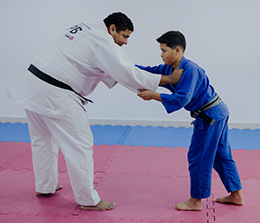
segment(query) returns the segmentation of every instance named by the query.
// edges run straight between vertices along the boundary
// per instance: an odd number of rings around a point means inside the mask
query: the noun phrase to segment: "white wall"
[[[187,41],[186,57],[195,61],[205,69],[212,83],[216,90],[228,105],[231,113],[229,122],[250,123],[260,123],[259,106],[260,91],[259,87],[260,79],[259,70],[260,58],[260,1],[256,0],[164,0],[160,1],[144,0],[121,1],[117,0],[99,0],[95,1],[85,0],[47,0],[43,1],[37,0],[1,0],[0,11],[0,22],[1,26],[0,39],[0,117],[25,117],[24,111],[16,103],[19,86],[23,78],[25,71],[33,58],[41,48],[66,28],[83,21],[101,20],[109,14],[116,11],[121,11],[127,14],[132,20],[135,26],[135,31],[130,38],[128,46],[124,46],[125,52],[134,63],[146,65],[155,65],[161,63],[159,46],[155,39],[163,33],[169,30],[179,30],[185,34]],[[107,119],[168,120],[185,121],[190,120],[189,113],[183,110],[168,115],[160,103],[154,102],[144,102],[133,93],[121,86],[117,86],[110,91],[101,83],[89,97],[94,100],[94,104],[87,105],[90,119]]]

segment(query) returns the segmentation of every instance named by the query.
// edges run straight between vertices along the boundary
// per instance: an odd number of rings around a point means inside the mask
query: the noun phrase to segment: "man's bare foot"
[[[173,205],[174,209],[182,211],[201,211],[202,209],[201,199],[196,199],[191,197],[190,199],[184,202]]]
[[[232,204],[241,206],[242,204],[243,206],[243,198],[241,194],[241,190],[236,191],[232,192],[231,191],[230,195],[226,196],[227,197],[222,197],[215,200],[216,202],[221,203]]]
[[[36,196],[50,196],[53,194],[51,193],[42,193],[36,192]],[[57,191],[63,188],[63,186],[61,185],[57,185],[55,192],[56,191]]]
[[[116,204],[114,203],[112,203],[101,200],[96,206],[87,206],[81,205],[81,207],[80,205],[81,209],[85,210],[89,210],[102,211],[111,210],[115,208]]]

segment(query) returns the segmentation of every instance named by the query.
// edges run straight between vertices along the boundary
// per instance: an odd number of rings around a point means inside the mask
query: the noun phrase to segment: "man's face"
[[[117,32],[116,29],[117,28],[113,25],[111,25],[109,29],[109,32],[110,34],[113,38],[115,43],[121,47],[122,45],[123,47],[123,45],[128,43],[128,39],[130,36],[132,32],[133,31],[131,31],[127,29],[126,30]]]

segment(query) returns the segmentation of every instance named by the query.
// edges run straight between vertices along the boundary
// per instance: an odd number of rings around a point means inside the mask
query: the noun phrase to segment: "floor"
[[[260,219],[258,202],[260,198],[260,129],[230,129],[229,132],[233,155],[238,167],[243,186],[243,194],[245,202],[243,206],[226,205],[213,202],[215,198],[226,195],[226,191],[216,173],[213,171],[212,182],[212,193],[209,198],[203,200],[203,210],[198,212],[177,211],[172,208],[173,204],[187,200],[189,196],[189,177],[187,159],[187,154],[192,128],[186,128],[139,126],[108,126],[95,125],[91,126],[94,137],[94,149],[95,175],[94,184],[102,199],[114,202],[118,205],[114,210],[103,212],[81,210],[76,203],[72,192],[63,155],[59,153],[59,183],[63,185],[63,189],[58,191],[51,197],[36,197],[34,193],[34,177],[32,169],[32,160],[30,148],[30,139],[27,125],[19,123],[0,123],[0,201],[0,223],[7,223],[95,223],[192,223],[208,223],[212,222],[225,223],[259,223]]]

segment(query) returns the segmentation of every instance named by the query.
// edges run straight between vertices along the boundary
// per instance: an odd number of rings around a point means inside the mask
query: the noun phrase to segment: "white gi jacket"
[[[117,82],[131,90],[137,92],[137,89],[147,89],[155,91],[159,84],[161,76],[149,73],[138,68],[127,58],[121,47],[114,43],[114,40],[108,32],[104,22],[88,24],[82,23],[65,31],[61,36],[54,44],[40,52],[32,63],[41,71],[71,86],[75,91],[84,96],[89,95],[95,88],[100,81],[104,82],[111,89]],[[28,72],[24,86],[22,89],[18,103],[26,109],[48,116],[57,118],[62,116],[62,108],[61,104],[64,103],[64,95],[69,95],[81,103],[79,98],[75,93],[50,85],[39,79],[32,74]]]

